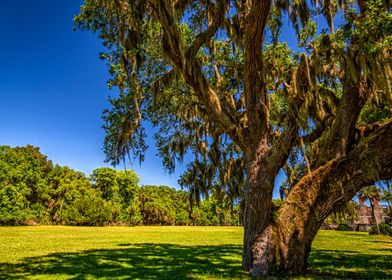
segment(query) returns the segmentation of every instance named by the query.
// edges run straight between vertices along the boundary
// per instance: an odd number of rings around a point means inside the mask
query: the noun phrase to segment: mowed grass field
[[[178,279],[248,279],[247,275],[240,270],[243,228],[235,227],[74,227],[52,226],[34,226],[30,227],[0,227],[0,279]],[[327,231],[320,231],[314,242],[310,258],[311,268],[309,274],[300,278],[383,279],[392,279],[392,238],[380,236],[370,236],[366,233]]]

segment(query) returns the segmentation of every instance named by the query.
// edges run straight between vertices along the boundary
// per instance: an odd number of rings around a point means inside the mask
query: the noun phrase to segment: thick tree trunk
[[[250,271],[251,276],[264,276],[268,274],[271,269],[287,275],[297,275],[303,273],[308,268],[308,259],[312,243],[323,221],[335,208],[340,206],[351,199],[354,194],[348,193],[344,195],[341,181],[337,180],[330,180],[330,178],[341,174],[337,171],[337,162],[330,162],[321,167],[312,174],[305,177],[295,186],[287,198],[283,206],[277,212],[277,218],[264,226],[262,231],[253,236],[252,251],[252,265]]]
[[[303,177],[292,189],[281,208],[277,211],[276,215],[272,215],[271,192],[268,185],[273,183],[276,174],[264,168],[252,165],[248,166],[250,180],[246,193],[244,255],[244,268],[254,276],[266,276],[272,267],[276,270],[288,274],[301,274],[307,267],[312,242],[325,218],[335,209],[347,203],[362,187],[372,184],[377,180],[392,178],[392,125],[376,130],[343,158],[332,160]],[[275,220],[271,216],[276,216]]]
[[[292,275],[300,274],[307,268],[308,264],[307,260],[310,252],[312,242],[321,224],[323,219],[314,212],[310,211],[304,214],[297,208],[296,204],[288,204],[280,214],[285,216],[281,219],[273,221],[271,217],[271,211],[269,211],[267,216],[265,210],[262,218],[266,220],[266,223],[258,223],[253,219],[248,219],[248,223],[245,227],[244,254],[244,265],[250,264],[250,268],[244,266],[250,273],[254,277],[266,276],[273,270]],[[259,206],[265,204],[254,204]]]
[[[268,272],[268,264],[273,261],[268,247],[271,236],[267,233],[265,235],[266,230],[270,223],[271,219],[272,194],[276,172],[269,171],[265,169],[265,164],[261,163],[260,157],[248,161],[247,165],[248,175],[248,180],[245,192],[244,227],[243,267],[247,271],[253,274],[264,275]]]

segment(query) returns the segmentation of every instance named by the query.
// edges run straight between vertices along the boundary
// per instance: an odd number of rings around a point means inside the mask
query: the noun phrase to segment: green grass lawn
[[[240,269],[241,259],[242,228],[232,227],[73,227],[51,226],[35,226],[31,227],[0,227],[0,278],[5,279],[103,279],[182,279],[186,278],[207,279],[219,279],[248,278]],[[392,238],[377,236],[370,236],[365,233],[321,231],[314,242],[310,258],[312,272],[307,278],[317,278],[392,279]]]

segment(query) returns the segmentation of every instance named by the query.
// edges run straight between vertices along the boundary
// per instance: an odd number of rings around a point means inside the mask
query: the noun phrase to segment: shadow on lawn
[[[118,249],[91,250],[75,253],[56,253],[38,257],[26,258],[19,264],[0,263],[0,279],[21,279],[41,277],[55,279],[60,277],[71,279],[103,278],[108,279],[177,279],[204,278],[214,275],[218,278],[247,278],[246,274],[241,271],[240,262],[242,247],[234,245],[210,246],[181,246],[169,244],[120,244]],[[317,279],[333,278],[340,279],[392,279],[392,259],[390,255],[383,255],[361,254],[354,251],[321,250],[313,249],[310,256],[310,261],[312,268],[312,273],[306,276]]]
[[[325,250],[319,250],[315,249],[311,251],[310,257],[310,261],[313,271],[313,277],[341,279],[392,279],[392,259],[391,255],[362,254],[357,252],[351,251]],[[380,248],[381,251],[390,250]]]
[[[65,277],[69,279],[105,278],[110,279],[116,278],[127,279],[178,279],[207,277],[213,275],[220,277],[231,278],[235,277],[239,278],[246,277],[242,272],[239,261],[242,250],[241,246],[230,245],[218,246],[182,246],[167,244],[119,244],[120,249],[98,250],[91,250],[75,253],[56,253],[43,256],[23,259],[21,264],[14,264],[0,263],[0,278],[9,279],[21,279],[41,276],[46,277]]]

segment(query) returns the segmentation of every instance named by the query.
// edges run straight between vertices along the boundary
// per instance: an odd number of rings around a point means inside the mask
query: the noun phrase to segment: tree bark
[[[273,172],[265,170],[265,165],[261,164],[259,159],[256,158],[247,162],[248,178],[247,186],[245,192],[244,226],[243,269],[257,275],[265,275],[268,271],[268,263],[272,262],[268,246],[271,236],[264,233],[270,223],[271,217],[272,195],[273,187],[276,174]]]

